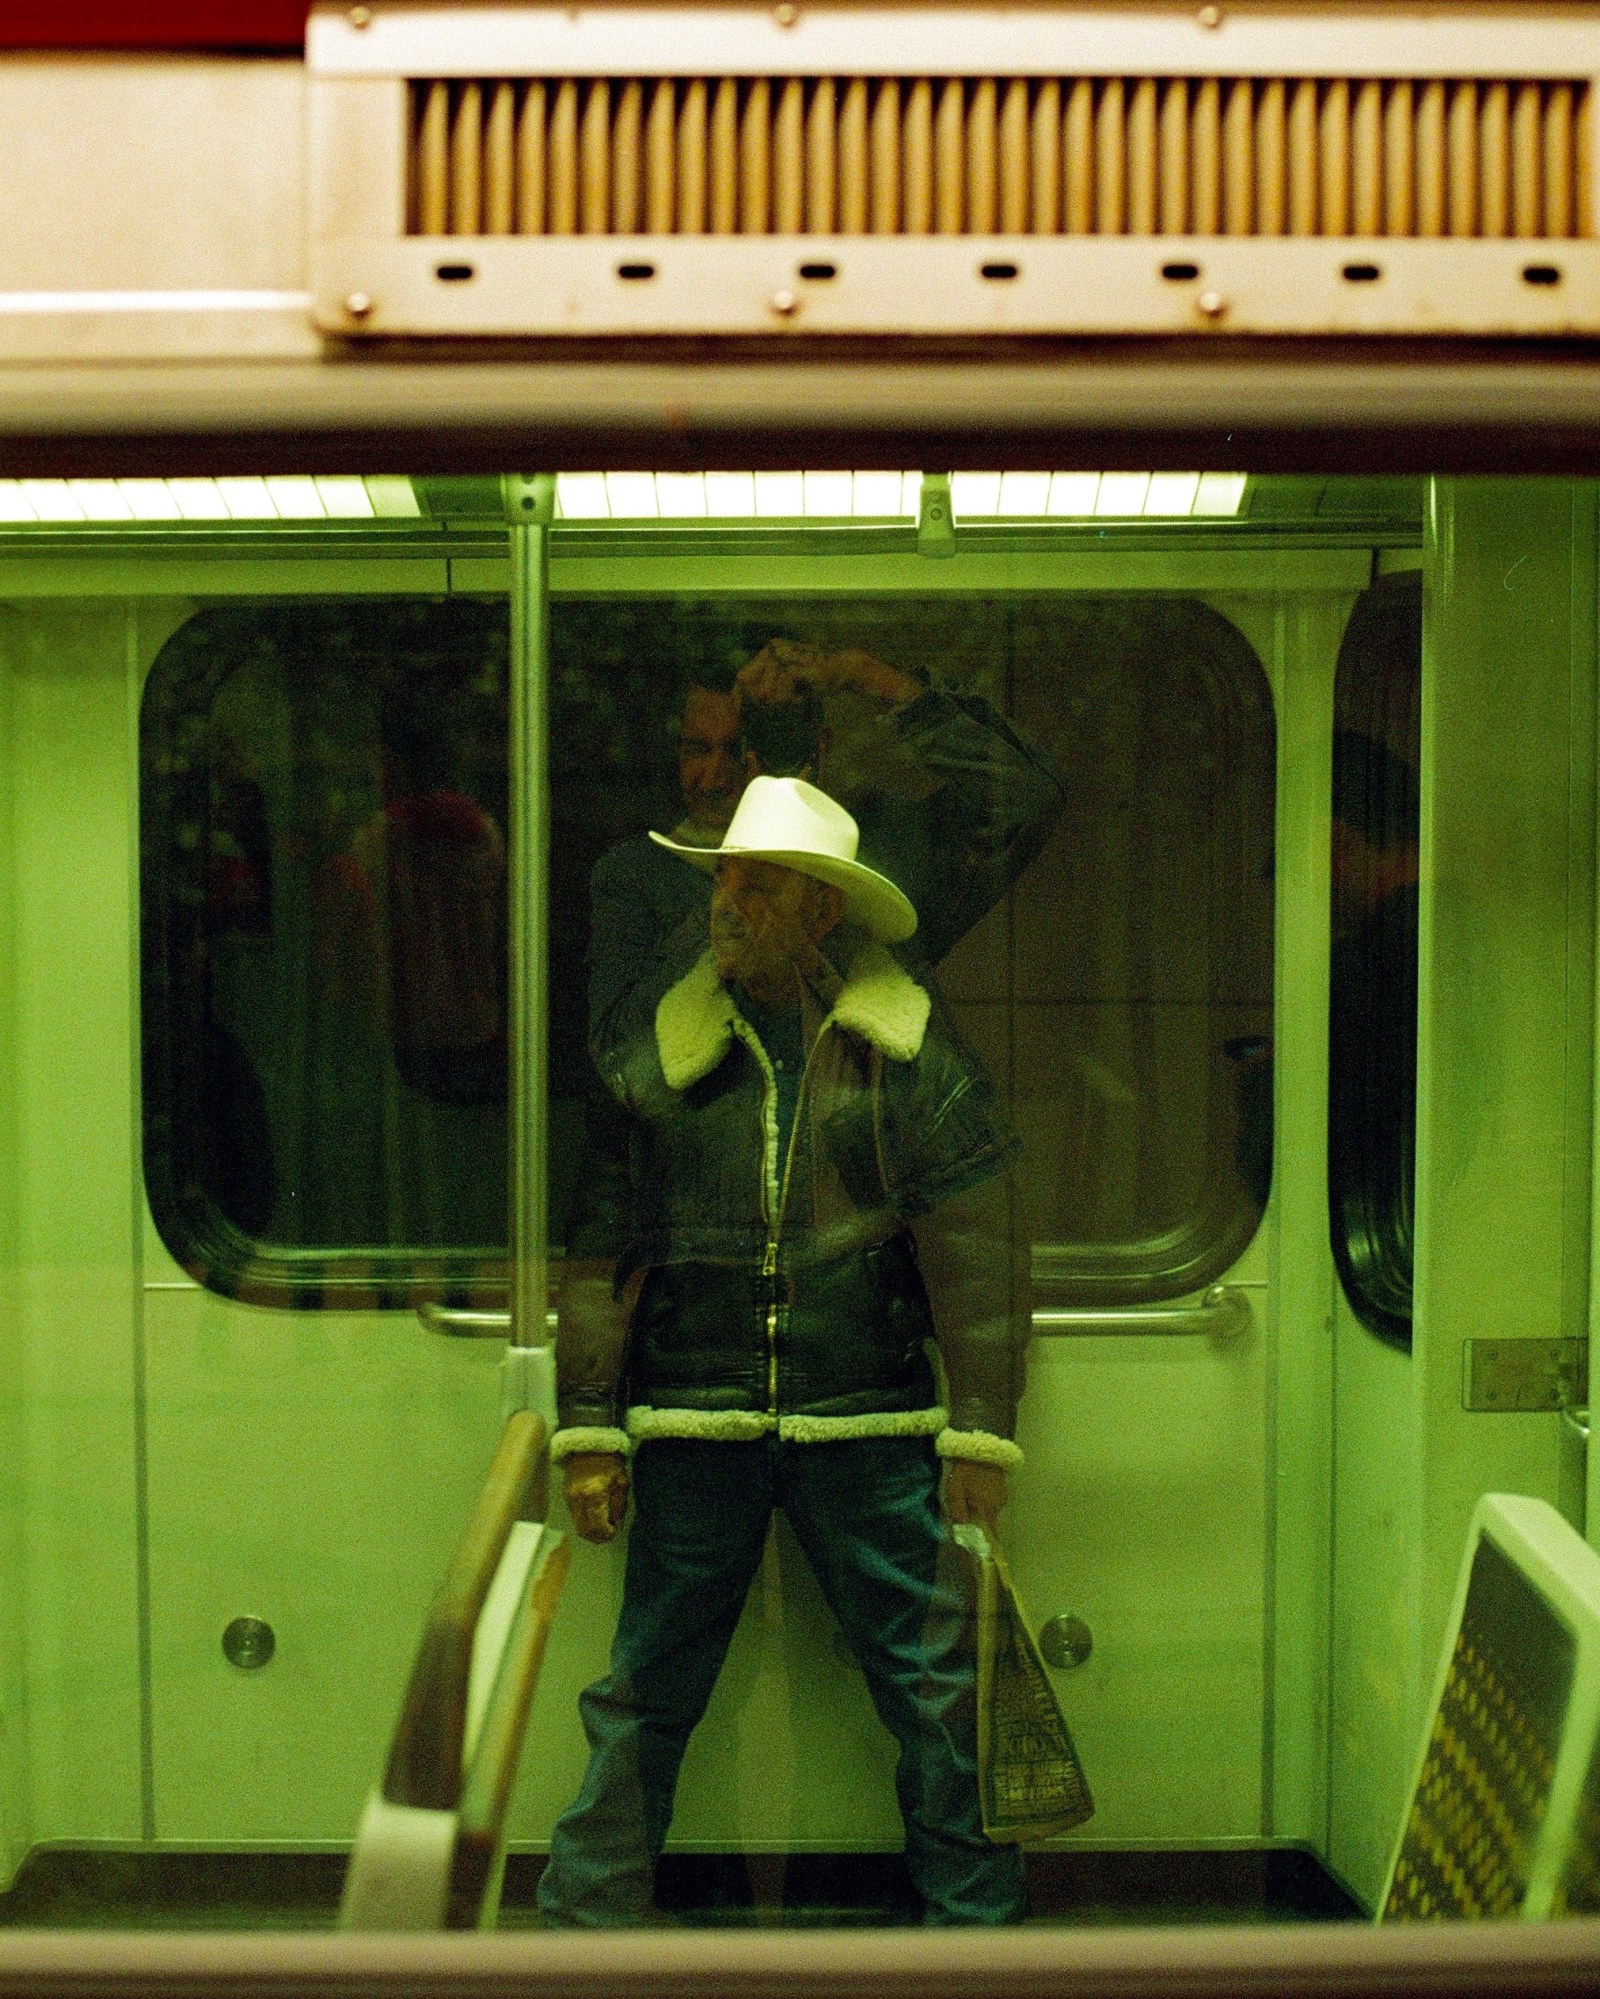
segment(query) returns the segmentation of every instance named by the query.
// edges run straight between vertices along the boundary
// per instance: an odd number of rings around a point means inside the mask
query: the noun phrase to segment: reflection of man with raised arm
[[[800,774],[827,787],[832,744],[822,711],[833,697],[853,697],[875,714],[888,751],[911,770],[918,797],[892,797],[881,787],[856,803],[861,858],[900,884],[923,918],[912,947],[918,965],[934,965],[996,903],[1041,849],[1065,802],[1060,779],[1044,754],[1024,740],[983,697],[941,690],[859,648],[827,650],[779,636],[754,645],[737,672],[723,665],[692,669],[685,679],[678,738],[678,774],[684,814],[673,835],[682,845],[713,846],[720,840],[751,775]],[[594,871],[589,1023],[597,1035],[636,980],[660,977],[704,943],[705,883],[642,836],[613,848]]]
[[[605,1078],[630,1115],[632,1171],[624,1269],[643,1274],[629,1323],[606,1311],[564,1315],[558,1349],[561,1425],[552,1445],[579,1533],[610,1540],[634,1499],[623,1600],[608,1673],[581,1701],[592,1754],[580,1798],[557,1826],[539,1900],[549,1920],[578,1924],[647,1923],[682,1754],[711,1694],[777,1506],[783,1508],[901,1749],[897,1777],[910,1872],[932,1923],[1007,1922],[1025,1911],[1020,1857],[983,1836],[975,1769],[975,1701],[964,1604],[939,1491],[949,1520],[992,1522],[1002,1505],[1022,1366],[1009,1295],[1009,1244],[982,1211],[1014,1147],[987,1080],[928,994],[885,948],[912,936],[918,915],[896,885],[856,860],[856,823],[826,795],[800,780],[760,778],[748,785],[717,851],[661,840],[664,857],[713,873],[709,949],[653,1004],[637,985],[612,1013],[595,1049]],[[925,1216],[956,1275],[935,1328],[908,1223]],[[946,1395],[940,1403],[927,1343],[937,1343]]]

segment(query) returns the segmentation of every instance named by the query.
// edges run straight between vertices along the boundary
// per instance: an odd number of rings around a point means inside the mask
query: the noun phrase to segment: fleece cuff
[[[718,1442],[756,1441],[775,1432],[783,1443],[807,1444],[875,1438],[928,1436],[947,1431],[947,1412],[939,1407],[910,1411],[870,1412],[844,1418],[789,1413],[776,1417],[762,1411],[706,1410],[639,1405],[629,1409],[627,1419],[628,1434],[636,1444],[653,1438]]]
[[[946,1428],[935,1439],[935,1448],[940,1457],[953,1460],[989,1464],[1005,1471],[1013,1470],[1023,1463],[1023,1453],[1016,1443],[987,1431]]]
[[[605,1426],[573,1426],[558,1429],[551,1440],[549,1453],[552,1463],[560,1463],[575,1455],[589,1453],[612,1453],[626,1457],[631,1452],[631,1442],[626,1432],[620,1428]]]

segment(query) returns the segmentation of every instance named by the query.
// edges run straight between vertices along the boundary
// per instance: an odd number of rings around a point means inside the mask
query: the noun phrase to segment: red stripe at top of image
[[[217,0],[105,0],[7,0],[0,0],[0,49],[168,50],[232,48],[301,52],[310,0],[235,0],[235,4],[220,4]]]

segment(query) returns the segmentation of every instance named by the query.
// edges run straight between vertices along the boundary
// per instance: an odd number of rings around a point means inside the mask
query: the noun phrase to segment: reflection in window
[[[1383,578],[1359,599],[1346,630],[1336,673],[1331,860],[1332,920],[1330,1027],[1329,1186],[1332,1250],[1348,1300],[1364,1326],[1403,1349],[1411,1345],[1416,1071],[1421,632],[1421,572]]]
[[[551,617],[550,1237],[582,1250],[599,1163],[623,1141],[588,1052],[587,983],[604,1009],[608,951],[591,940],[591,886],[626,874],[649,826],[668,831],[696,818],[695,787],[742,786],[749,752],[767,770],[807,768],[821,746],[826,783],[862,822],[864,857],[893,863],[925,917],[911,955],[936,974],[958,1025],[1008,1099],[1024,1148],[1012,1234],[1042,1299],[1132,1303],[1198,1288],[1228,1269],[1257,1227],[1271,1180],[1273,719],[1265,675],[1237,628],[1194,598],[1043,594],[973,597],[939,595],[557,598]],[[492,1300],[502,1290],[506,1202],[505,890],[507,613],[503,603],[457,600],[247,604],[200,612],[168,642],[150,675],[143,720],[146,1168],[157,1223],[178,1258],[218,1288],[307,1303],[367,1285],[398,1303],[413,1286]],[[735,709],[737,671],[772,637],[883,662],[879,694],[835,687],[806,713]],[[689,912],[698,875],[674,866],[667,878]]]
[[[1193,598],[1046,595],[940,596],[592,600],[558,607],[553,626],[556,710],[558,847],[590,853],[600,799],[634,827],[671,828],[694,817],[693,785],[721,781],[701,763],[738,668],[773,634],[833,653],[862,652],[932,688],[894,716],[862,692],[833,691],[809,721],[750,711],[743,738],[764,769],[800,769],[820,740],[825,785],[861,822],[862,854],[901,880],[925,918],[909,951],[933,972],[961,1030],[1006,1096],[1024,1144],[1012,1233],[1041,1300],[1091,1304],[1163,1299],[1206,1285],[1230,1267],[1257,1229],[1271,1184],[1274,730],[1270,691],[1256,656],[1233,624]],[[633,867],[639,831],[616,843],[595,881],[609,936],[591,946],[592,995],[601,1016],[621,985],[611,959],[629,962],[704,900],[681,867]],[[952,751],[947,698],[966,703],[974,749],[1009,796],[979,793],[990,844],[969,820],[970,773],[940,768]],[[1067,801],[1028,834],[1029,757],[1061,776]],[[664,681],[676,688],[696,757],[673,758],[680,719],[649,699]],[[979,750],[989,715],[1022,754]],[[580,753],[570,731],[585,716],[594,736]],[[631,768],[616,753],[628,729],[636,756]]]
[[[1128,1303],[1174,1296],[1220,1277],[1255,1234],[1270,1188],[1272,1165],[1273,826],[1275,733],[1270,690],[1254,652],[1231,622],[1194,598],[1048,598],[1016,604],[1006,637],[1016,717],[1046,745],[1067,779],[1068,811],[1043,858],[1017,890],[1004,932],[1005,980],[979,984],[978,966],[1001,938],[977,939],[952,981],[991,1008],[1009,999],[1009,1063],[1028,1169],[1021,1177],[1037,1288],[1068,1304]]]
[[[505,846],[507,621],[503,604],[373,602],[235,606],[199,613],[168,642],[151,672],[142,718],[146,1172],[156,1220],[174,1253],[222,1288],[301,1296],[323,1284],[404,1281],[419,1250],[503,1251],[506,1226]],[[337,1273],[317,1257],[339,1249],[365,1252]]]

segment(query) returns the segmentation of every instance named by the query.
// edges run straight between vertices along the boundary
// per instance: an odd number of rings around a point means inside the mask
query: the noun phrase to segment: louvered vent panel
[[[1593,235],[1588,84],[1576,81],[1127,78],[1093,79],[755,78],[421,81],[411,84],[410,233],[426,235],[1158,235],[1568,238]]]

